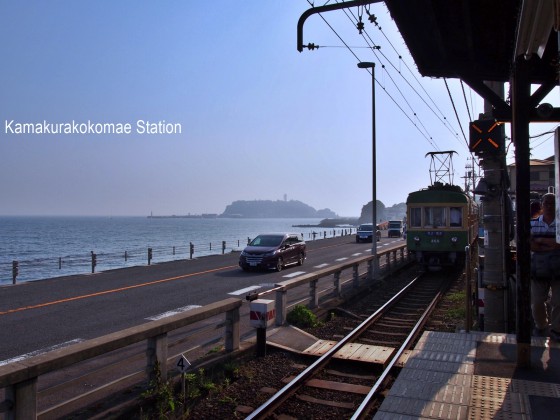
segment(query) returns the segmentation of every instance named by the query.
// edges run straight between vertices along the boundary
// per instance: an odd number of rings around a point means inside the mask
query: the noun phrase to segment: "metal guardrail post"
[[[317,288],[318,279],[315,279],[310,281],[310,286],[309,284],[310,290],[310,304],[308,308],[313,309],[318,307],[319,299]]]
[[[277,326],[282,326],[286,322],[287,298],[287,289],[280,289],[276,291],[275,303],[276,315],[276,322],[275,320]]]
[[[336,271],[334,274],[334,289],[337,297],[339,297],[341,295],[342,285],[340,280],[341,276],[341,271]]]
[[[19,273],[19,262],[15,260],[13,261],[12,262],[12,280],[14,285],[15,285],[17,281],[17,277]]]
[[[189,245],[190,259],[193,259],[194,250],[194,246],[192,242],[191,241]]]
[[[151,375],[155,374],[154,367],[158,361],[162,379],[167,380],[168,339],[167,334],[179,328],[226,313],[226,328],[228,332],[226,338],[226,348],[237,349],[239,346],[239,313],[242,303],[239,299],[231,298],[218,302],[212,303],[185,313],[172,316],[171,320],[165,319],[143,324],[70,346],[27,359],[24,363],[13,363],[0,366],[0,388],[5,389],[4,399],[0,403],[0,417],[11,420],[37,419],[37,387],[38,376],[62,369],[80,362],[121,349],[135,343],[146,342],[146,351],[147,361],[144,369]],[[52,407],[41,414],[57,412],[59,407]],[[76,399],[82,398],[86,394],[81,394]],[[105,384],[111,387],[115,384]]]
[[[225,340],[225,349],[228,353],[239,349],[240,345],[240,309],[236,307],[236,309],[226,312]]]
[[[222,241],[222,254],[225,254],[226,245],[226,241]]]
[[[358,288],[359,286],[359,271],[358,273],[359,264],[357,263],[355,264],[354,264],[352,268],[353,270],[353,286],[354,288]]]
[[[11,386],[6,387],[6,399],[12,402],[12,407],[5,415],[5,420],[33,419],[37,419],[37,377],[36,377],[17,383]]]
[[[97,264],[97,256],[92,250],[91,252],[91,270],[92,274],[95,273],[95,268]]]
[[[147,371],[149,382],[155,379],[154,368],[157,362],[159,362],[160,373],[163,381],[167,381],[167,366],[168,346],[167,333],[166,333],[149,338],[147,341]]]

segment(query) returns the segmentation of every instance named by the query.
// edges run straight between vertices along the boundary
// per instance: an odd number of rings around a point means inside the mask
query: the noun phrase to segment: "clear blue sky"
[[[304,28],[304,41],[322,46],[318,51],[296,51],[296,23],[303,12],[310,7],[306,0],[178,1],[0,1],[0,124],[0,215],[124,215],[221,213],[233,200],[298,199],[318,209],[329,208],[341,216],[357,216],[371,197],[371,75],[356,66],[358,61],[376,61],[377,197],[387,206],[405,201],[408,192],[429,185],[427,151],[455,149],[459,154],[454,161],[456,183],[462,184],[468,151],[443,80],[422,79],[384,5],[373,5],[370,11],[378,17],[382,32],[364,18],[367,34],[381,49],[375,56],[344,11],[332,12],[322,15],[353,52],[349,51],[331,28],[317,14],[309,19]],[[5,126],[9,123],[131,123],[132,134],[12,134]],[[475,119],[483,109],[481,99],[465,85],[466,100],[458,80],[447,81],[466,137],[470,113]],[[137,120],[181,124],[181,134],[136,134]],[[554,153],[552,141],[543,137],[535,141],[533,156],[541,159]]]

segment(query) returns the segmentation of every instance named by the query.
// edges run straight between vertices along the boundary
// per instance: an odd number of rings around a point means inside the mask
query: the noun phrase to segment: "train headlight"
[[[452,243],[456,243],[458,240],[458,238],[456,237],[451,237],[451,241]]]
[[[420,242],[420,238],[419,236],[415,236],[414,239],[415,242],[418,243]]]

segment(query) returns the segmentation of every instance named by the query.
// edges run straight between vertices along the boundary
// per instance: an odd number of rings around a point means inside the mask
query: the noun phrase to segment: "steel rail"
[[[437,304],[441,299],[443,295],[445,287],[443,284],[439,291],[429,305],[413,328],[411,332],[407,337],[399,349],[394,355],[378,379],[351,418],[351,420],[356,420],[364,418],[368,407],[392,369],[403,353],[407,350],[418,335],[423,327],[428,317],[432,312]]]
[[[360,335],[388,309],[392,307],[411,288],[423,277],[422,273],[409,283],[395,295],[351,332],[342,339],[323,355],[268,400],[249,415],[245,420],[262,419],[269,415],[291,396],[312,376],[320,369],[327,364],[340,349]]]

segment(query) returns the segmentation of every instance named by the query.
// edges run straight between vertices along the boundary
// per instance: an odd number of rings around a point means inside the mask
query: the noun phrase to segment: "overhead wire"
[[[469,145],[464,132],[462,129],[459,116],[457,110],[456,106],[450,91],[446,78],[444,78],[445,85],[450,99],[451,101],[452,106],[459,125],[464,138],[467,149],[469,149]]]
[[[410,83],[401,73],[381,51],[381,53],[410,86],[413,90],[421,99],[426,105],[442,123],[454,136],[458,135],[451,125],[449,121],[445,115],[438,106],[432,97],[426,90],[424,86],[418,79],[415,74],[408,65],[402,58],[402,55],[398,51],[382,28],[376,22],[376,26],[393,50],[398,56],[400,61],[408,71],[413,78],[428,98],[435,108],[441,115],[441,116],[436,113],[432,108],[416,90]]]
[[[457,130],[453,129],[450,122],[404,60],[376,20],[370,20],[374,23],[398,57],[400,61],[405,67],[416,82],[433,105],[433,108],[403,74],[401,70],[382,52],[362,25],[359,32],[367,45],[366,47],[352,47],[347,44],[340,35],[321,13],[318,14],[321,18],[345,46],[337,46],[348,49],[351,54],[359,61],[361,61],[353,50],[359,48],[369,48],[380,63],[386,62],[396,71],[428,108],[453,135],[461,144]],[[419,131],[426,140],[437,150],[440,148],[434,143],[435,141],[393,77],[388,70],[384,63],[382,68],[410,110],[414,117],[413,119],[389,92],[376,78],[376,82],[403,113]],[[349,20],[354,24],[360,24],[364,9],[370,17],[369,7],[361,6],[358,10],[359,17],[357,17],[351,9],[342,9]],[[466,146],[469,151],[469,145],[457,111],[456,105],[446,80],[444,80],[448,94],[452,104],[459,128]],[[461,80],[461,86],[466,109],[471,122],[472,116],[467,100],[463,83]],[[310,5],[315,8],[314,2],[307,0]]]
[[[463,97],[465,101],[465,106],[469,117],[469,121],[472,122],[473,120],[467,100],[466,93],[465,94],[464,84],[462,80],[460,80],[460,82],[463,94]]]
[[[390,94],[383,85],[382,86],[376,78],[375,81],[380,87],[388,96],[393,102],[403,113],[420,132],[433,147],[437,148],[429,137],[419,129],[417,124],[413,120],[404,110],[400,104]],[[344,45],[355,58],[358,62],[362,61],[354,52],[321,13],[317,13],[325,23]],[[307,0],[308,3],[314,8],[313,2]],[[372,72],[368,69],[367,69],[368,73]]]
[[[382,61],[380,56],[384,58],[402,78],[409,86],[412,90],[424,103],[427,107],[453,135],[460,143],[459,134],[452,128],[451,124],[439,107],[410,68],[377,22],[375,16],[369,13],[369,7],[363,6],[358,8],[358,18],[352,11],[348,12],[347,9],[342,9],[350,21],[355,24],[365,42],[372,51],[377,60],[381,63]],[[409,81],[393,63],[379,48],[365,29],[362,20],[364,9],[370,18],[370,21],[375,24],[399,58],[399,62],[403,64],[440,114],[441,116],[428,104],[424,98],[412,85]],[[397,102],[381,83],[376,78],[375,81],[385,92],[411,122],[435,149],[439,149],[434,142],[435,141],[412,106],[391,74],[387,71],[386,66],[382,64],[382,68],[389,78],[414,116],[421,128],[412,119]],[[447,82],[444,78],[445,85],[457,120],[458,125],[467,149],[470,151],[470,147],[460,120],[456,106]],[[467,100],[463,83],[461,80],[461,86],[466,109],[469,117],[469,121],[473,120]],[[319,12],[319,14],[323,20],[342,42],[342,38],[326,20]],[[346,48],[360,61],[352,49],[347,43],[343,42]],[[472,161],[475,162],[474,156],[470,153]],[[310,5],[314,7],[313,3],[309,0],[307,0]],[[349,13],[352,15],[353,19],[350,17]],[[373,20],[370,16],[374,16]]]
[[[429,133],[429,132],[420,118],[418,118],[418,115],[402,91],[398,84],[389,72],[387,72],[384,64],[382,64],[382,69],[386,71],[387,76],[388,76],[406,104],[407,104],[417,121],[420,126],[424,129],[425,134],[431,141],[432,146],[439,150],[439,147],[433,143],[434,139]],[[366,43],[372,50],[374,55],[380,63],[382,61],[377,54],[379,54],[385,58],[389,64],[390,64],[400,73],[396,68],[384,54],[380,52],[379,48],[373,40],[365,29],[363,29],[361,34],[363,39]],[[350,21],[353,23],[358,21],[354,14],[351,10],[343,9],[343,11]],[[354,20],[350,17],[348,13],[352,14]],[[409,85],[414,91],[414,88],[409,84]],[[371,41],[372,46],[369,45]]]
[[[401,63],[403,63],[425,94],[434,105],[441,116],[428,104],[424,98],[401,72],[383,52],[379,50],[377,46],[365,28],[360,31],[367,45],[373,44],[372,50],[376,58],[382,63],[380,56],[384,58],[403,79],[428,108],[452,134],[459,141],[458,137],[459,135],[451,126],[449,121],[418,79],[411,70],[395,47],[379,25],[374,17],[372,21],[370,12],[368,7],[365,12],[370,16],[370,19],[377,27],[398,56]],[[425,131],[425,137],[434,140],[421,120],[418,116],[418,113],[414,110],[394,79],[388,71],[387,74],[403,98],[422,127]],[[361,21],[361,16],[357,17],[352,10],[343,9],[345,14],[353,24]],[[459,128],[465,138],[464,131],[458,119]],[[440,149],[431,141],[430,142],[436,149]],[[349,16],[349,12],[352,15],[353,19]],[[386,69],[385,65],[382,65],[383,69]]]
[[[558,125],[552,130],[546,131],[537,135],[529,136],[529,140],[534,139],[545,136],[549,134],[551,135],[546,138],[544,139],[537,144],[531,146],[533,147],[531,148],[535,149],[543,145],[554,137],[556,129],[560,126],[560,125]]]

